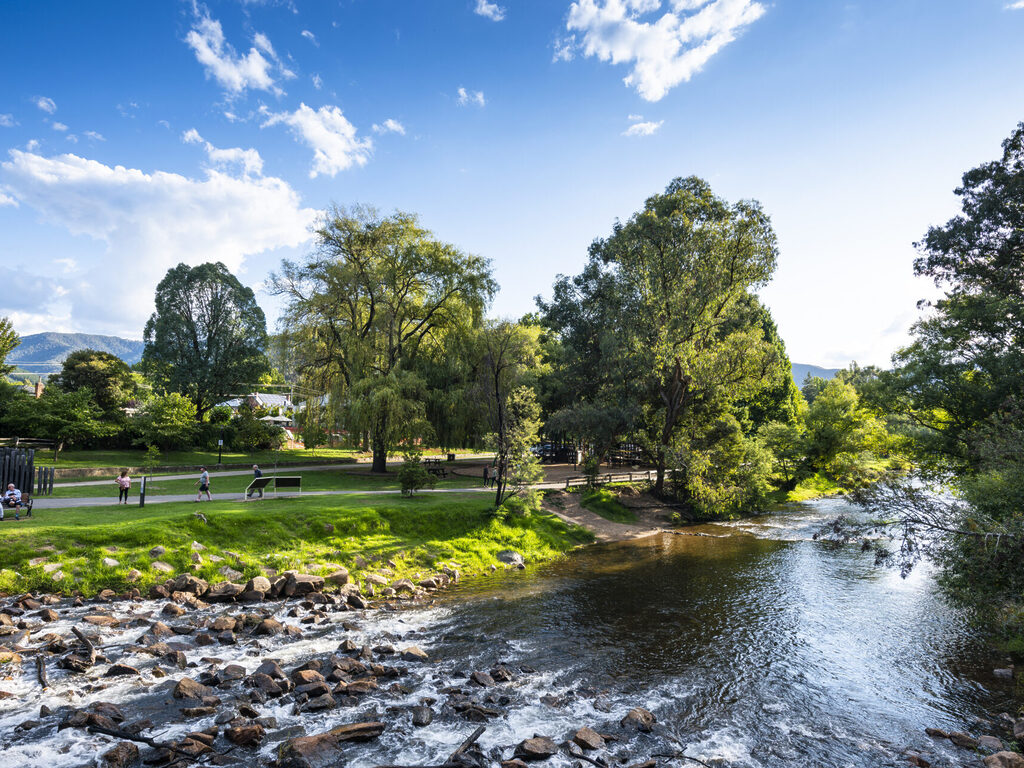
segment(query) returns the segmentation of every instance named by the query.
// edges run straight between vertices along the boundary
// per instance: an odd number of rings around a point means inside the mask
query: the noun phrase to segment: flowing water
[[[934,765],[980,765],[979,757],[924,735],[925,726],[993,734],[999,729],[976,721],[977,715],[1011,709],[1009,684],[992,678],[993,659],[963,613],[943,603],[926,568],[902,580],[897,573],[874,567],[872,554],[813,541],[810,536],[822,521],[849,511],[841,500],[823,500],[753,520],[689,529],[689,535],[661,535],[626,543],[595,546],[548,565],[464,581],[429,608],[366,614],[356,628],[342,629],[343,614],[305,632],[300,641],[209,648],[204,654],[254,670],[264,656],[276,658],[286,667],[335,650],[342,636],[373,644],[387,639],[398,647],[413,643],[429,651],[433,663],[413,668],[402,680],[407,690],[375,693],[355,707],[299,716],[282,700],[259,708],[279,722],[261,751],[268,761],[276,744],[300,725],[308,734],[377,714],[391,725],[380,740],[346,750],[346,766],[438,764],[476,725],[442,706],[447,686],[467,686],[466,675],[504,663],[516,672],[514,681],[487,691],[500,715],[488,720],[481,747],[508,758],[512,744],[538,733],[562,741],[583,725],[622,737],[609,748],[612,756],[636,762],[654,754],[681,750],[710,764],[749,768],[907,765],[906,749],[925,751]],[[0,684],[18,698],[0,702],[0,766],[45,765],[49,768],[90,764],[98,737],[42,725],[12,737],[12,727],[34,713],[41,703],[84,705],[94,700],[120,701],[155,720],[171,682],[154,680],[147,689],[126,681],[89,692],[76,680],[54,676],[54,691],[40,694],[27,672]],[[635,705],[650,709],[659,721],[653,734],[626,734],[617,723]],[[438,715],[431,727],[412,728],[405,708],[433,698]],[[213,723],[209,721],[163,723],[150,735],[168,739]],[[569,766],[573,759],[560,755],[545,765]],[[148,670],[146,656],[122,659]]]

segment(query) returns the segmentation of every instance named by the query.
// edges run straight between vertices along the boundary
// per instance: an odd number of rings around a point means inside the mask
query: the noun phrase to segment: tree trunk
[[[387,456],[389,447],[386,440],[387,430],[387,419],[386,415],[382,414],[378,418],[371,439],[373,454],[371,471],[375,473],[387,473]]]

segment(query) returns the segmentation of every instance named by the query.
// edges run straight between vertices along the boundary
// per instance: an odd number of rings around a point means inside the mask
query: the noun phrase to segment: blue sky
[[[998,154],[1000,142],[1024,116],[1024,0],[816,0],[362,0],[74,2],[0,4],[0,314],[10,316],[21,333],[66,330],[140,337],[156,283],[174,263],[222,260],[254,288],[272,320],[280,308],[261,287],[270,271],[309,248],[309,225],[327,205],[361,203],[416,212],[439,237],[492,259],[501,290],[491,312],[512,317],[534,309],[533,296],[548,293],[555,275],[579,271],[588,245],[677,176],[700,174],[725,198],[758,198],[772,217],[782,245],[778,273],[761,295],[772,310],[794,360],[827,365],[886,362],[916,316],[915,302],[934,289],[912,277],[913,241],[957,211],[953,189],[964,170]]]

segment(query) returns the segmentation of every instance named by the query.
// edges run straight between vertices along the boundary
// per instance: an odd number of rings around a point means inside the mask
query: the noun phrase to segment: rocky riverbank
[[[489,664],[467,668],[464,660],[432,658],[427,630],[409,628],[403,608],[430,606],[437,593],[460,580],[458,564],[449,563],[415,581],[370,573],[356,584],[342,568],[325,577],[294,572],[212,585],[187,572],[152,587],[146,599],[136,590],[118,595],[108,590],[94,600],[47,595],[20,595],[0,602],[0,744],[5,764],[63,766],[209,765],[311,768],[394,764],[515,767],[543,759],[551,765],[644,763],[650,755],[679,752],[667,734],[658,735],[654,714],[638,707],[618,715],[600,691],[586,689],[545,692],[542,678],[526,659],[494,657]],[[535,704],[538,697],[553,710],[584,700],[595,717],[566,732],[524,732],[505,743],[518,709]],[[522,568],[520,556],[502,552],[506,568]],[[491,724],[500,722],[500,738],[482,737]]]

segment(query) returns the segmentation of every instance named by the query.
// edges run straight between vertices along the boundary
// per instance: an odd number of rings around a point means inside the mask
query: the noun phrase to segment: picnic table
[[[428,457],[423,459],[424,468],[432,474],[443,478],[447,476],[447,469],[441,465],[441,458]]]

